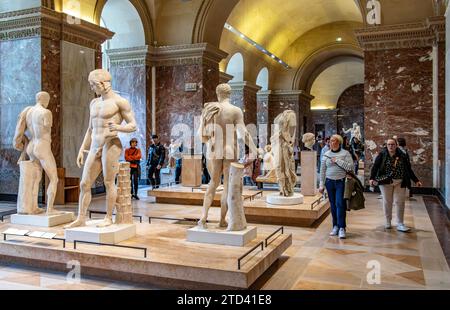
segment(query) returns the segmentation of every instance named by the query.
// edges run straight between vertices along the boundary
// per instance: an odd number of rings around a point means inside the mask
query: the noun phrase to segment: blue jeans
[[[326,179],[325,184],[329,199],[330,203],[333,223],[333,227],[338,225],[338,228],[346,228],[346,204],[344,200],[345,179],[337,180]]]
[[[244,186],[253,186],[255,185],[251,177],[247,176],[244,176],[243,181],[244,179]]]

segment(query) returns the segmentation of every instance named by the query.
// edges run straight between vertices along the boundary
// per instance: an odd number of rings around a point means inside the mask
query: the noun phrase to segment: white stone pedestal
[[[249,227],[242,231],[226,231],[224,227],[223,229],[218,228],[206,229],[202,229],[198,227],[195,227],[187,230],[187,240],[191,242],[205,243],[212,244],[224,245],[237,246],[244,246],[251,241],[257,237],[257,227]]]
[[[95,226],[103,221],[101,220],[96,220],[94,221],[88,221],[87,226],[67,229],[65,231],[65,238],[67,242],[72,242],[75,240],[80,241],[111,244],[116,244],[131,238],[136,235],[136,228],[135,224],[114,224],[110,226],[99,228]]]
[[[73,212],[63,212],[65,213],[51,215],[47,216],[45,213],[34,215],[29,215],[15,214],[11,216],[11,223],[13,224],[34,226],[43,227],[52,227],[68,223],[73,221],[74,216]]]
[[[302,151],[301,154],[301,193],[305,196],[316,196],[318,192],[317,183],[317,151]]]
[[[284,205],[282,206],[291,205],[296,205],[303,204],[304,200],[304,196],[302,194],[296,193],[293,196],[289,197],[285,197],[278,194],[273,194],[269,195],[266,197],[266,201],[268,204],[275,205]]]

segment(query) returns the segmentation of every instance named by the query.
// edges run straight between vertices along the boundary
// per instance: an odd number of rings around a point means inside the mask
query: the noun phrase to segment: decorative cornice
[[[106,51],[107,56],[108,55],[111,66],[127,67],[131,67],[144,66],[150,63],[149,58],[149,46],[141,46],[139,47],[129,48],[115,49],[111,49]]]
[[[219,79],[220,83],[227,83],[233,79],[234,77],[234,76],[221,71],[219,73]]]
[[[77,44],[94,49],[99,49],[102,43],[113,36],[114,33],[106,29],[78,18],[75,23],[72,17],[64,13],[60,13],[49,9],[45,7],[36,8],[0,14],[0,40],[11,40],[35,37],[40,37],[53,40],[61,40]]]
[[[199,43],[197,44],[191,44],[171,46],[156,47],[152,47],[150,51],[151,57],[151,61],[154,66],[172,66],[195,65],[208,64],[216,67],[220,61],[228,56],[227,53],[207,43]]]
[[[276,90],[272,92],[270,96],[270,100],[277,101],[287,101],[296,100],[300,101],[309,102],[313,100],[314,96],[311,95],[302,90]]]
[[[366,51],[406,48],[415,48],[432,46],[438,42],[445,41],[445,16],[436,16],[428,18],[425,22],[393,25],[385,26],[377,26],[356,30],[355,33],[361,47]]]
[[[233,91],[250,91],[256,93],[262,88],[254,83],[246,81],[240,81],[238,82],[230,82],[228,83]]]

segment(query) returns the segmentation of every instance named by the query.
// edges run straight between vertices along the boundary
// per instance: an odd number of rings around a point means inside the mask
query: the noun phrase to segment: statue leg
[[[208,216],[209,208],[211,207],[216,191],[217,187],[220,185],[221,181],[222,172],[223,160],[210,160],[208,163],[208,170],[210,171],[211,179],[207,191],[206,190],[203,206],[203,211],[202,218],[199,220],[198,225],[199,227],[206,228],[206,224]]]
[[[39,157],[40,163],[49,179],[49,183],[47,191],[47,214],[54,213],[54,202],[56,194],[58,182],[57,168],[56,163],[54,157],[50,151],[50,153],[40,152]]]
[[[38,202],[38,198],[40,186],[40,182],[42,178],[42,169],[39,165],[39,161],[38,160],[34,160],[35,165],[40,168],[33,169],[34,180],[33,181],[32,188],[33,206],[31,214],[40,214],[45,212],[43,209],[39,208]]]
[[[70,228],[82,226],[85,226],[86,222],[86,214],[92,198],[91,188],[96,179],[100,173],[102,168],[100,158],[97,158],[94,151],[90,151],[85,163],[85,166],[83,170],[82,179],[80,183],[80,190],[79,205],[78,216],[76,220],[70,224],[65,226],[64,228]]]
[[[112,216],[114,208],[116,204],[117,198],[117,188],[115,182],[117,176],[119,171],[119,162],[120,156],[122,152],[122,147],[121,143],[119,139],[114,139],[107,143],[104,147],[102,159],[103,173],[104,177],[104,181],[106,192],[107,213],[103,222],[97,225],[97,227],[105,227],[109,226],[113,224]]]
[[[221,215],[219,227],[228,227],[228,223],[226,221],[226,217],[228,210],[228,203],[227,201],[228,197],[229,183],[229,179],[230,167],[231,161],[227,160],[223,160],[223,184],[224,182],[223,188],[224,186],[223,193],[221,199]]]

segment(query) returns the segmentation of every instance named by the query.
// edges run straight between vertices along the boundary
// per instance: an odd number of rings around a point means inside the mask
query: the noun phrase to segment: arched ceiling
[[[307,32],[322,25],[340,21],[350,21],[362,23],[363,19],[357,3],[353,0],[341,0],[337,1],[325,0],[241,0],[234,9],[227,22],[277,56],[283,55],[288,49],[290,45]]]
[[[316,98],[311,103],[311,109],[335,109],[339,98],[346,89],[352,85],[364,83],[364,63],[361,59],[355,58],[345,57],[328,67],[319,74],[312,85],[310,93]]]

